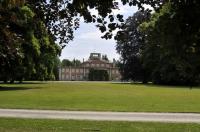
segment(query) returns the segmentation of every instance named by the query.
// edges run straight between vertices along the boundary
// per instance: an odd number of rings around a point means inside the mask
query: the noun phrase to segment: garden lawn
[[[34,82],[35,83],[17,84],[0,84],[0,108],[9,108],[32,109],[51,109],[64,110],[105,111],[123,111],[156,112],[200,112],[200,88],[189,89],[189,87],[182,87],[160,86],[153,85],[131,84],[126,84],[90,82],[48,82],[44,83]]]
[[[200,130],[200,124],[187,124],[167,123],[160,123],[154,122],[156,123],[138,122],[124,122],[94,121],[85,121],[65,120],[45,120],[25,119],[5,118],[0,118],[0,131],[5,132],[37,132],[35,131],[44,132],[51,132],[49,131],[56,132],[95,132],[146,132],[199,132]]]

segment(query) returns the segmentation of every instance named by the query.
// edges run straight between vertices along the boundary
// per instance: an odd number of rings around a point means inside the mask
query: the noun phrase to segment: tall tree
[[[53,73],[55,77],[55,81],[56,79],[58,82],[59,78],[59,70],[61,66],[61,62],[59,58],[60,57],[56,57],[55,59],[54,57],[54,62]]]
[[[80,66],[81,62],[81,61],[77,59],[73,59],[71,62],[69,59],[63,59],[62,62],[62,67],[76,66]]]
[[[199,38],[200,32],[200,27],[198,23],[200,23],[199,17],[200,13],[198,9],[200,8],[200,2],[193,0],[189,1],[188,0],[184,1],[181,1],[181,3],[173,2],[168,3],[161,9],[159,13],[155,13],[152,18],[150,22],[142,24],[141,27],[142,30],[145,29],[147,36],[146,40],[146,45],[144,54],[145,64],[151,71],[153,79],[153,82],[161,84],[186,85],[192,85],[200,83],[200,69],[199,71],[200,63],[199,59],[200,57],[200,36]]]
[[[71,61],[67,59],[63,59],[62,61],[62,65],[61,63],[62,67],[65,67],[72,66],[72,62]]]
[[[121,56],[121,61],[120,70],[122,74],[124,80],[128,80],[130,79],[134,81],[141,81],[144,83],[146,83],[148,79],[147,72],[145,68],[143,67],[142,62],[142,54],[144,47],[144,40],[145,34],[141,33],[138,29],[140,24],[144,22],[145,21],[149,20],[150,16],[150,12],[147,10],[143,12],[140,12],[142,11],[137,12],[131,17],[129,17],[126,21],[124,26],[124,30],[120,31],[115,37],[117,41],[117,46],[116,48],[118,52]]]
[[[81,65],[81,61],[77,59],[73,59],[72,64],[72,66],[80,66]]]
[[[45,78],[54,78],[51,76],[53,64],[51,63],[51,59],[57,57],[60,51],[60,49],[54,41],[52,35],[48,33],[45,26],[42,21],[38,21],[34,12],[30,8],[26,6],[18,7],[13,6],[8,8],[1,7],[0,10],[1,15],[0,22],[0,40],[2,44],[0,47],[0,58],[1,62],[0,66],[1,76],[5,82],[9,80],[13,83],[15,79],[20,81],[24,78],[29,80],[33,74],[40,73],[41,69],[45,70],[36,78],[38,78],[45,75]]]

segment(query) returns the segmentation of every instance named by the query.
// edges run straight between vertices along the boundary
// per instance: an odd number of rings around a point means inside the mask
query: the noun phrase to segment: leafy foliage
[[[199,24],[200,20],[198,17],[200,13],[198,10],[200,6],[199,2],[193,1],[186,1],[177,6],[176,6],[174,2],[166,4],[160,12],[154,15],[160,17],[153,17],[151,22],[144,26],[148,35],[147,42],[144,55],[145,61],[145,65],[151,69],[152,69],[152,76],[155,83],[163,84],[184,85],[194,85],[199,83],[200,78],[200,71],[199,69],[200,65],[199,60],[200,54],[199,39],[200,41],[199,32],[200,28]]]
[[[136,13],[131,17],[128,18],[124,26],[124,30],[120,31],[115,37],[117,41],[117,46],[116,48],[118,52],[121,56],[121,61],[120,70],[124,80],[128,80],[130,79],[136,81],[141,81],[145,83],[146,83],[148,78],[146,69],[144,68],[142,64],[143,62],[142,58],[142,54],[144,47],[144,42],[145,34],[141,33],[138,29],[140,24],[146,21],[150,18],[150,14],[148,10],[147,10],[143,12],[140,11]]]
[[[2,63],[0,65],[0,72],[2,73],[0,76],[1,80],[14,82],[15,79],[21,81],[24,79],[38,79],[42,80],[47,79],[53,79],[55,78],[52,72],[54,65],[53,58],[56,58],[60,51],[60,49],[55,43],[50,34],[48,34],[44,25],[42,21],[37,20],[35,15],[30,8],[26,6],[21,7],[3,8],[0,9],[1,14],[0,23],[0,35],[1,33],[0,39],[1,43],[0,50],[0,59]]]
[[[122,66],[121,64],[122,74],[125,79],[130,79],[134,80],[143,73],[141,69],[145,70],[151,77],[153,82],[159,84],[184,85],[188,85],[192,86],[200,83],[200,69],[199,71],[200,63],[199,59],[200,55],[200,49],[199,45],[200,39],[199,34],[200,28],[199,24],[200,20],[198,17],[200,13],[198,10],[200,7],[200,3],[194,0],[187,0],[185,1],[176,1],[165,3],[159,11],[152,14],[150,21],[143,20],[137,25],[134,23],[127,24],[130,18],[126,22],[125,27],[122,31],[118,33],[117,39],[118,43],[117,48],[122,57]],[[138,19],[131,21],[136,22],[136,20],[141,20],[137,18]],[[136,13],[133,18],[138,14]],[[132,30],[131,27],[135,27]],[[136,31],[132,33],[132,31]]]
[[[63,59],[61,64],[63,68],[64,67],[75,66],[80,66],[81,65],[81,61],[76,59],[74,59],[71,61],[67,59]]]
[[[49,32],[50,32],[55,35],[54,36],[59,42],[61,47],[64,48],[67,43],[73,39],[73,35],[74,29],[76,29],[79,27],[80,17],[82,17],[86,23],[96,23],[99,29],[103,34],[105,31],[103,38],[108,39],[112,37],[112,31],[116,29],[117,28],[121,29],[124,21],[123,18],[123,15],[119,14],[114,14],[113,11],[115,9],[119,9],[119,2],[123,3],[123,5],[128,4],[130,5],[128,6],[138,6],[139,9],[144,9],[143,5],[146,4],[150,5],[156,9],[160,7],[161,4],[162,6],[163,0],[152,0],[148,1],[140,0],[129,0],[131,1],[123,0],[117,2],[114,0],[105,1],[93,0],[38,0],[30,0],[32,1],[27,1],[27,2],[32,8],[36,14],[40,14],[39,18],[44,22],[47,27]],[[95,10],[98,12],[98,16],[91,13],[91,10]]]

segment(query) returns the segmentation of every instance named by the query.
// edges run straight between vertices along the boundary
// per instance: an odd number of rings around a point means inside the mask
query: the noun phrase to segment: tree
[[[109,61],[109,59],[108,59],[107,55],[102,55],[102,60]]]
[[[147,9],[146,11],[142,12],[141,11],[137,12],[131,17],[128,18],[125,23],[124,28],[122,31],[118,32],[118,33],[115,38],[116,38],[117,42],[117,46],[116,47],[117,51],[121,56],[121,61],[120,70],[122,74],[123,79],[126,80],[141,81],[144,83],[146,83],[148,79],[147,72],[147,71],[143,66],[142,54],[144,47],[144,42],[145,34],[144,34],[138,30],[140,24],[146,21],[150,18],[150,13]]]
[[[58,81],[59,79],[59,69],[61,66],[61,62],[59,58],[60,57],[56,57],[54,60],[53,75],[54,73],[55,79],[56,80]]]
[[[0,52],[0,58],[1,62],[0,67],[1,71],[1,75],[5,82],[9,79],[12,83],[17,77],[21,82],[22,76],[26,71],[26,69],[24,69],[23,62],[24,55],[23,52],[22,45],[26,40],[29,42],[31,41],[26,39],[27,38],[31,38],[30,34],[28,34],[29,29],[27,25],[32,19],[33,15],[33,14],[29,9],[25,7],[21,8],[17,8],[13,7],[15,8],[1,8],[0,10],[1,14],[0,27],[0,39],[1,43]],[[38,53],[37,49],[37,45],[35,45],[34,50],[32,54],[36,54]]]
[[[188,85],[192,86],[200,83],[200,69],[199,71],[200,64],[199,60],[200,54],[199,39],[200,41],[199,32],[200,27],[199,24],[200,20],[198,17],[200,14],[199,10],[200,6],[199,2],[193,0],[189,1],[185,1],[180,3],[174,2],[166,3],[160,11],[160,12],[154,14],[149,22],[141,24],[141,29],[145,31],[147,35],[145,48],[144,55],[144,65],[150,69],[151,69],[152,78],[154,83],[162,84],[183,85]]]
[[[30,8],[26,6],[20,7],[0,8],[1,15],[0,24],[0,40],[2,44],[0,47],[0,59],[2,63],[0,65],[1,77],[6,83],[9,79],[13,83],[15,79],[21,81],[24,79],[29,79],[33,78],[42,80],[50,78],[53,80],[54,76],[52,73],[53,69],[53,65],[52,59],[56,57],[60,53],[60,49],[53,39],[51,34],[48,33],[45,26],[43,22],[38,20],[34,12]]]
[[[72,66],[80,66],[81,65],[81,61],[77,59],[73,59],[72,64]]]
[[[61,64],[63,68],[64,67],[72,66],[72,62],[71,61],[67,59],[63,59]]]
[[[76,59],[74,59],[71,61],[68,59],[63,59],[62,62],[62,67],[76,66],[80,66],[81,65],[81,61]]]

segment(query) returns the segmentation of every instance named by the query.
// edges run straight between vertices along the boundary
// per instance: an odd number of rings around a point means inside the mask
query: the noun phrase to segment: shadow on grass
[[[17,87],[7,86],[3,87],[5,86],[0,86],[0,91],[12,91],[25,90],[37,89],[41,89],[38,87],[31,87],[33,88],[29,87]]]
[[[177,88],[190,89],[190,90],[195,89],[200,89],[200,86],[192,86],[192,87],[188,85],[183,86],[185,85],[164,85],[154,84],[150,82],[151,83],[144,84],[140,82],[113,82],[110,84],[114,84],[127,85],[138,85],[145,86],[150,88],[151,87],[166,88]]]
[[[43,81],[39,82],[27,82],[17,83],[20,84],[47,84],[47,82],[41,82]]]
[[[30,81],[19,83],[20,82],[10,83],[5,83],[1,81],[0,80],[0,84],[9,84],[7,85],[19,84],[19,85],[22,84],[47,84],[47,82],[41,82],[43,81],[39,82],[28,82]]]
[[[122,85],[120,84],[127,85],[150,85],[148,84],[144,84],[140,82],[111,82],[111,84],[118,84]]]

